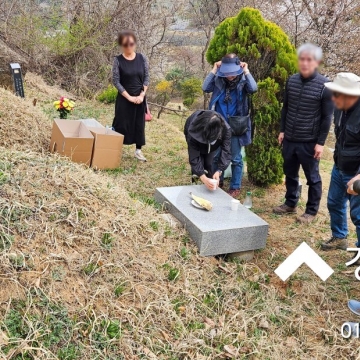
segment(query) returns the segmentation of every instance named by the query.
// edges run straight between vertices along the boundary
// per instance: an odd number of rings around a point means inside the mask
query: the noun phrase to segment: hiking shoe
[[[293,214],[297,212],[297,211],[296,207],[290,207],[285,204],[283,204],[273,209],[273,212],[276,214],[280,215],[289,214]]]
[[[360,266],[360,257],[359,259],[350,265],[347,265],[351,267],[354,266]],[[358,257],[358,255],[359,254],[355,253],[351,260],[355,260],[356,257]]]
[[[237,198],[240,194],[240,190],[238,189],[230,189],[228,192],[228,194],[234,198]]]
[[[348,307],[350,310],[350,311],[359,316],[360,316],[360,302],[355,300],[349,300],[348,303]]]
[[[323,251],[338,250],[344,250],[346,251],[348,247],[348,242],[347,238],[340,239],[333,236],[331,239],[326,242],[321,244],[321,248]]]
[[[298,222],[302,224],[309,224],[314,221],[314,220],[316,216],[315,215],[307,214],[309,213],[304,213],[304,214],[296,218],[297,222]]]
[[[135,154],[135,159],[136,157],[139,161],[146,162],[147,160],[144,156],[142,152],[143,151],[136,151]]]

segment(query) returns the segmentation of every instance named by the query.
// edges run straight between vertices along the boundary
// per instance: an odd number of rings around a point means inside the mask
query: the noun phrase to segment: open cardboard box
[[[91,166],[96,169],[115,169],[119,167],[121,162],[124,136],[110,129],[97,127],[88,127],[94,138],[94,142]]]
[[[92,156],[94,141],[94,137],[85,125],[81,122],[58,119],[54,119],[50,146],[50,150],[53,154],[55,152],[68,157],[73,161],[78,163],[82,163],[90,166]]]
[[[87,119],[83,119],[77,120],[74,121],[81,122],[88,128],[105,128],[104,126],[95,119],[91,118]]]

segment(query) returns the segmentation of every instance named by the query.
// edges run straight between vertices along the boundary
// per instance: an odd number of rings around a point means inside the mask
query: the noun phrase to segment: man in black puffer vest
[[[286,177],[286,203],[273,209],[276,214],[296,213],[296,209],[299,199],[299,172],[301,164],[305,174],[309,188],[308,197],[305,213],[296,219],[303,224],[312,222],[318,211],[322,193],[322,182],[319,171],[319,163],[330,127],[334,109],[331,99],[331,92],[323,85],[330,80],[316,72],[322,60],[322,49],[312,44],[305,44],[298,49],[299,73],[290,77],[286,85],[281,120],[281,131],[279,137],[279,144],[283,146],[284,170]]]

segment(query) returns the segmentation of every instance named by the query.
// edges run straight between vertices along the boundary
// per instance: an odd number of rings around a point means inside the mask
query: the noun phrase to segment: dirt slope
[[[51,121],[41,110],[38,106],[34,106],[31,100],[27,98],[23,99],[14,95],[9,91],[0,88],[0,97],[1,101],[0,112],[0,146],[2,146],[19,150],[31,150],[41,152],[48,147],[50,137],[51,125]]]

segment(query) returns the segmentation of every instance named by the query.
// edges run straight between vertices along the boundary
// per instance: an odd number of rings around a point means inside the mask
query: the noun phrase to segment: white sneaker
[[[146,162],[147,160],[144,156],[141,150],[140,151],[136,151],[135,154],[135,159],[136,157],[139,161]]]

